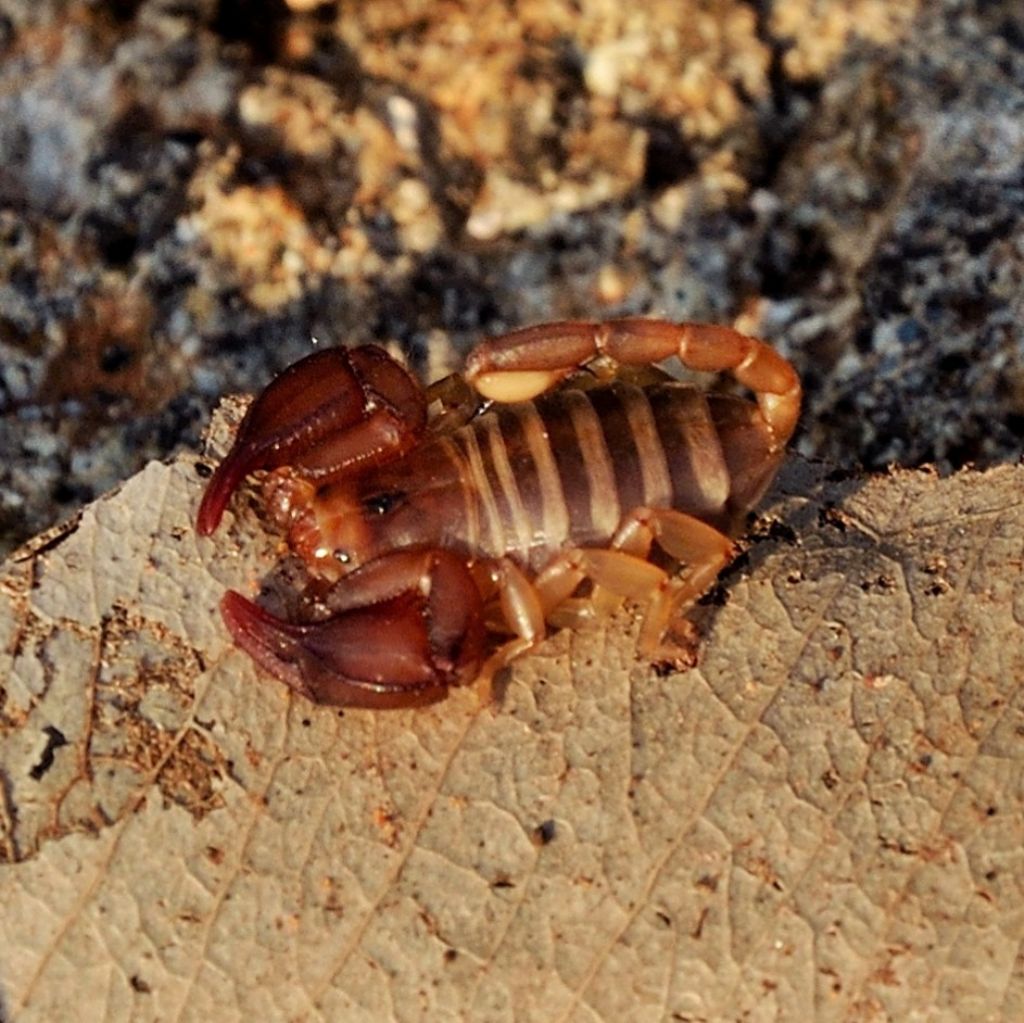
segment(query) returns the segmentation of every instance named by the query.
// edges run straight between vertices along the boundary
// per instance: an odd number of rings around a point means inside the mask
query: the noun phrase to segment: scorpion
[[[233,640],[268,672],[314,703],[397,709],[440,701],[450,688],[485,679],[542,640],[549,627],[573,626],[631,600],[645,607],[636,647],[640,656],[692,664],[693,657],[667,635],[734,556],[733,540],[773,479],[798,420],[802,386],[790,363],[765,343],[724,326],[627,317],[603,322],[567,321],[530,326],[485,340],[468,355],[463,372],[425,388],[382,348],[371,344],[317,351],[284,370],[249,406],[230,451],[211,475],[197,514],[197,533],[211,535],[245,477],[263,470],[266,512],[310,571],[313,595],[297,621],[282,619],[235,591],[225,593],[220,612]],[[672,356],[692,371],[729,372],[756,400],[702,390],[652,368]]]

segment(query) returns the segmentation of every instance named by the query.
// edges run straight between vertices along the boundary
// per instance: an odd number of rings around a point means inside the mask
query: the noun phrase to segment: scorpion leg
[[[380,558],[353,572],[326,597],[327,617],[314,622],[292,623],[278,618],[232,590],[221,601],[222,616],[236,643],[265,669],[300,694],[320,704],[374,708],[405,708],[442,700],[450,686],[473,682],[484,660],[485,636],[481,596],[463,560],[443,549],[402,550]]]
[[[285,370],[254,400],[241,424],[234,445],[209,482],[197,516],[197,531],[204,536],[215,531],[231,496],[246,475],[257,470],[289,466],[302,482],[319,486],[337,479],[355,467],[365,467],[392,459],[410,448],[424,431],[427,407],[420,385],[382,349],[369,345],[349,350],[334,348],[314,353]]]
[[[682,577],[672,578],[654,594],[648,606],[638,641],[638,651],[652,660],[674,660],[680,651],[665,641],[673,619],[687,609],[711,586],[718,574],[734,557],[734,546],[730,538],[697,518],[672,509],[638,509],[623,523],[623,529],[640,538],[649,529],[652,539],[673,558],[687,567]]]
[[[559,555],[540,572],[534,584],[550,623],[565,627],[614,611],[624,599],[647,605],[638,641],[638,652],[652,660],[692,661],[692,653],[665,639],[674,617],[701,597],[733,555],[733,542],[724,534],[695,517],[672,509],[638,508],[623,521],[609,549],[578,548]],[[647,560],[654,542],[673,558],[686,566],[685,574],[675,578]],[[585,578],[595,583],[594,592],[585,599],[572,598],[572,593]]]
[[[765,343],[724,326],[689,323],[675,323],[643,318],[628,318],[599,323],[572,321],[527,327],[484,342],[467,357],[465,376],[482,395],[500,402],[526,401],[553,387],[574,369],[600,356],[622,365],[635,366],[655,363],[674,356],[690,369],[711,372],[729,371],[742,384],[754,390],[761,415],[771,434],[772,451],[781,451],[794,430],[799,413],[801,392],[799,379],[788,361]]]
[[[531,649],[543,640],[546,634],[545,611],[541,596],[526,575],[508,557],[485,563],[478,562],[477,567],[485,573],[489,589],[498,595],[500,618],[499,626],[504,625],[514,636],[495,650],[483,666],[479,674],[481,686],[481,703],[490,703],[491,685],[494,674],[521,654]]]

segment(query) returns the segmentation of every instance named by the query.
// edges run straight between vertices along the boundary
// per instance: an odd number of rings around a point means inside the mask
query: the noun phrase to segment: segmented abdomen
[[[711,397],[684,384],[666,383],[644,388],[618,382],[610,386],[585,390],[563,389],[530,403],[497,407],[437,442],[454,468],[461,496],[461,518],[448,524],[468,550],[482,556],[509,554],[536,570],[558,549],[572,545],[606,545],[625,515],[639,506],[674,507],[727,530],[730,521],[731,467],[719,433],[722,414],[732,430],[738,421],[748,431],[755,409],[750,403],[726,397]]]

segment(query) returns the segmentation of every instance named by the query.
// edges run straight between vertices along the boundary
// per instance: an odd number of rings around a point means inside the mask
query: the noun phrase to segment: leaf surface
[[[628,613],[586,631],[559,634],[513,667],[495,705],[483,708],[471,688],[426,711],[340,713],[292,698],[230,646],[215,607],[227,585],[253,593],[277,553],[243,498],[213,540],[198,540],[191,523],[203,483],[190,457],[153,465],[68,525],[13,555],[0,579],[0,1017],[21,1020],[59,1019],[72,1000],[81,1019],[632,1021],[671,1019],[1024,1019],[1024,694],[1024,590],[1021,583],[1024,468],[1006,467],[942,479],[924,472],[830,482],[820,469],[797,462],[787,467],[748,550],[698,616],[705,637],[697,669],[662,677],[634,657],[635,622]]]

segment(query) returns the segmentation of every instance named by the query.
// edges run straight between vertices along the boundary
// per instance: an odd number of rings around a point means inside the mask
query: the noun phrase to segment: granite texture
[[[627,8],[591,0],[310,3],[150,0],[65,5],[54,0],[6,0],[0,12],[0,445],[0,550],[9,548],[135,472],[146,460],[195,445],[219,395],[258,387],[312,344],[381,340],[429,378],[453,368],[477,336],[545,318],[643,313],[732,323],[767,336],[794,360],[807,384],[807,407],[797,444],[804,453],[850,465],[989,463],[1017,459],[1024,427],[1021,279],[1024,257],[1024,12],[1014,0],[656,0]]]

